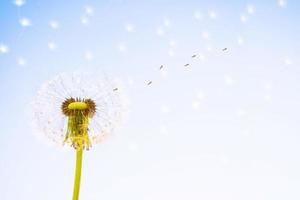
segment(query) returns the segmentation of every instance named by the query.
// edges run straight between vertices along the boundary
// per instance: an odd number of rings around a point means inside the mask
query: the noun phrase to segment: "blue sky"
[[[110,1],[40,1],[28,0],[21,6],[17,6],[14,1],[1,1],[0,7],[0,103],[2,107],[0,143],[0,184],[1,198],[5,200],[16,199],[71,199],[73,180],[75,152],[69,148],[59,149],[48,145],[33,134],[30,103],[43,83],[59,73],[80,70],[91,72],[97,71],[122,80],[125,93],[130,100],[129,115],[116,133],[84,155],[81,199],[91,200],[96,199],[112,200],[121,198],[134,200],[187,199],[234,200],[242,199],[275,200],[300,198],[299,190],[300,182],[299,132],[300,94],[299,67],[300,33],[299,14],[300,4],[297,0],[235,1],[173,1],[169,0],[137,1],[122,0]],[[159,70],[159,65],[164,65],[163,70]],[[146,86],[149,81],[153,82],[151,86]],[[196,53],[196,58],[190,58]],[[188,62],[190,67],[184,67]]]

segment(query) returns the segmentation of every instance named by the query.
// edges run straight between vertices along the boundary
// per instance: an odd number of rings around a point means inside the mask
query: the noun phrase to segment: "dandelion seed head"
[[[34,126],[39,134],[45,135],[52,141],[61,146],[66,138],[68,119],[63,113],[61,109],[62,103],[68,99],[73,98],[82,99],[90,99],[96,104],[96,110],[93,117],[89,118],[88,134],[91,144],[99,143],[108,135],[112,133],[123,117],[126,109],[126,102],[123,97],[121,91],[116,92],[112,90],[115,86],[115,83],[106,77],[82,72],[64,73],[60,74],[43,84],[32,103],[33,116]]]

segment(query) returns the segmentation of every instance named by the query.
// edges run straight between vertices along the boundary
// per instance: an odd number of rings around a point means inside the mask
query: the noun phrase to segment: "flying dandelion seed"
[[[101,142],[107,135],[111,134],[113,130],[120,122],[124,109],[120,92],[114,92],[113,90],[116,86],[106,78],[102,78],[96,75],[92,75],[87,73],[73,73],[69,74],[65,73],[57,76],[51,80],[43,84],[32,104],[33,108],[33,120],[38,132],[44,134],[52,141],[59,145],[68,144],[76,150],[76,166],[74,186],[73,196],[73,200],[78,200],[80,187],[80,183],[82,159],[83,150],[90,149],[92,145]]]
[[[90,22],[89,18],[86,16],[82,16],[81,15],[80,20],[83,25],[88,25]]]
[[[57,44],[53,42],[49,42],[48,45],[49,50],[53,51],[57,49],[58,48]]]

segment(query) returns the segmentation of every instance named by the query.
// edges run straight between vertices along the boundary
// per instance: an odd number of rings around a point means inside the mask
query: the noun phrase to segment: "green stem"
[[[76,153],[76,165],[75,176],[74,185],[73,196],[73,200],[77,200],[79,199],[80,183],[81,176],[82,162],[83,149],[78,149]]]

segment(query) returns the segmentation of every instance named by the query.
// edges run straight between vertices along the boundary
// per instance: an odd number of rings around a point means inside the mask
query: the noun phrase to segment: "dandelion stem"
[[[81,148],[77,150],[76,155],[76,165],[75,174],[74,185],[73,196],[73,200],[77,200],[79,199],[80,183],[81,176],[82,162],[83,148],[82,150]]]

